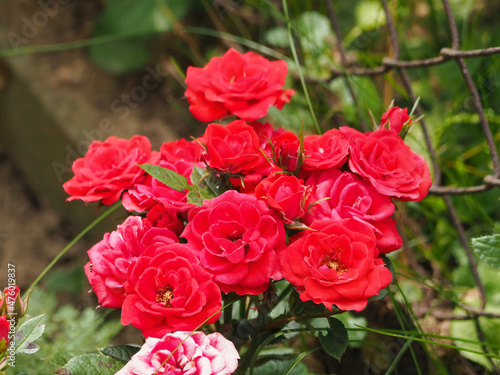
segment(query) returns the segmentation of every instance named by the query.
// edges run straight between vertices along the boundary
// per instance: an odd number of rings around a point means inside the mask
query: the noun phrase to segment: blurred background
[[[271,59],[285,59],[290,67],[287,85],[297,91],[291,102],[281,111],[273,109],[266,119],[273,124],[297,131],[303,123],[307,133],[314,133],[314,122],[299,78],[302,73],[320,129],[325,130],[346,125],[370,131],[393,100],[396,106],[413,108],[417,96],[434,154],[430,153],[421,127],[415,126],[407,139],[412,148],[426,157],[441,186],[463,187],[481,185],[485,176],[492,174],[492,158],[481,128],[481,117],[455,59],[418,64],[402,73],[389,64],[387,58],[411,61],[439,57],[442,48],[452,48],[452,35],[443,2],[435,0],[411,1],[391,0],[288,1],[288,18],[280,0],[61,0],[17,1],[0,0],[0,265],[0,283],[7,283],[6,263],[16,264],[18,284],[26,289],[60,250],[99,214],[97,206],[67,201],[61,185],[72,177],[71,166],[75,158],[82,157],[91,141],[115,136],[126,138],[139,134],[147,136],[156,150],[166,141],[203,134],[204,126],[190,115],[185,93],[184,75],[188,65],[200,66],[232,47],[242,52],[251,50]],[[484,299],[489,313],[500,312],[500,285],[497,271],[481,263],[472,266],[470,256],[459,237],[456,221],[460,222],[467,240],[480,235],[491,234],[500,219],[499,189],[492,188],[473,194],[453,195],[444,199],[441,194],[431,195],[420,203],[399,204],[397,216],[405,242],[404,249],[391,257],[399,277],[389,296],[351,319],[362,319],[360,324],[389,329],[425,332],[442,336],[442,343],[457,343],[451,338],[467,338],[477,343],[459,343],[470,352],[414,343],[394,362],[405,341],[364,332],[340,365],[321,358],[310,363],[304,373],[384,373],[389,368],[397,373],[499,373],[494,362],[471,351],[498,353],[500,326],[498,319],[481,316],[470,320],[455,319],[462,303],[478,307]],[[123,221],[126,211],[117,212],[100,224],[70,251],[41,283],[46,294],[34,298],[34,309],[56,311],[64,304],[70,304],[60,319],[69,321],[96,304],[83,273],[87,249]],[[496,0],[450,0],[460,51],[500,46],[500,3]],[[466,58],[466,65],[484,108],[484,115],[497,147],[500,140],[500,54]],[[110,326],[98,343],[104,344],[117,334],[120,326]],[[297,61],[293,58],[287,27],[291,26]],[[89,348],[96,346],[95,337],[84,339]],[[483,286],[479,287],[473,271],[478,270]],[[391,24],[397,38],[396,45],[391,37]],[[62,340],[54,330],[53,341]],[[477,341],[488,342],[486,350]],[[449,207],[454,206],[455,222]],[[387,10],[392,17],[388,27]]]

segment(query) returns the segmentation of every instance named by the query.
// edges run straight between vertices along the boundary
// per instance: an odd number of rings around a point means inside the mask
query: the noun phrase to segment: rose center
[[[156,302],[161,304],[168,308],[172,307],[170,302],[173,297],[174,297],[173,288],[171,287],[164,287],[157,291],[156,300]]]
[[[349,268],[340,262],[340,260],[336,257],[333,258],[333,259],[329,256],[328,256],[323,259],[321,266],[326,265],[329,269],[333,269],[334,270],[339,274],[345,272],[349,270]]]

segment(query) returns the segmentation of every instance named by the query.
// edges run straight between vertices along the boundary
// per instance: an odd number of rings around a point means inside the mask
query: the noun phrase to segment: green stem
[[[37,278],[30,286],[23,295],[23,300],[30,293],[38,283],[46,274],[57,262],[64,254],[68,251],[87,233],[95,226],[119,207],[121,206],[121,202],[117,202],[107,210],[104,212],[90,224],[71,241],[51,262],[41,273]]]
[[[282,0],[283,8],[288,30],[288,36],[292,54],[297,68],[301,83],[306,99],[316,130],[318,134],[322,134],[322,132],[317,121],[308,92],[298,57],[294,43],[291,26],[291,21],[289,17],[287,4],[287,0]]]

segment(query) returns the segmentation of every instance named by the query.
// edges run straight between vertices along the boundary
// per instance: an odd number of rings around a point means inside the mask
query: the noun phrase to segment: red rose
[[[313,172],[307,179],[305,183],[312,188],[313,200],[320,202],[313,206],[305,220],[308,225],[317,220],[329,219],[334,220],[345,219],[353,217],[362,220],[370,225],[375,233],[377,241],[377,247],[380,253],[386,253],[398,249],[402,246],[402,240],[396,228],[396,223],[391,217],[395,209],[391,198],[379,193],[366,181],[349,172],[342,172],[336,169],[325,170]]]
[[[259,122],[254,122],[248,125],[253,127],[258,136],[260,145],[260,150],[267,156],[262,158],[260,164],[255,167],[250,171],[247,172],[243,177],[243,181],[239,178],[230,178],[230,181],[233,186],[239,188],[239,191],[243,193],[254,195],[257,184],[265,177],[269,175],[273,172],[281,171],[281,169],[273,163],[273,146],[269,142],[285,130],[281,129],[275,131],[272,125],[268,123],[263,124]]]
[[[241,54],[234,49],[230,49],[221,57],[214,57],[204,68],[188,67],[185,81],[188,87],[185,94],[190,104],[190,110],[194,117],[203,122],[210,122],[221,118],[228,114],[232,114],[247,121],[253,121],[265,116],[271,106],[275,106],[280,110],[285,103],[290,102],[290,97],[295,93],[292,89],[282,90],[285,83],[287,72],[287,65],[285,61],[270,61],[252,52]]]
[[[146,337],[162,337],[167,333],[178,330],[191,331],[196,329],[203,323],[212,324],[218,319],[222,305],[220,290],[212,280],[212,275],[199,265],[198,259],[185,244],[177,244],[163,245],[158,243],[147,248],[138,259],[128,275],[127,281],[125,285],[126,297],[122,307],[121,321],[124,326],[130,324],[140,329]]]
[[[366,306],[369,298],[378,294],[380,290],[388,286],[392,279],[392,275],[378,256],[375,237],[372,230],[367,224],[354,219],[346,219],[335,221],[328,220],[316,221],[310,227],[315,231],[307,231],[301,232],[280,256],[283,275],[289,282],[295,286],[300,295],[301,300],[306,301],[312,300],[316,304],[323,303],[327,309],[332,310],[332,305],[336,305],[340,310],[351,310],[362,311]]]
[[[404,124],[410,120],[410,116],[408,114],[408,109],[406,108],[392,107],[386,111],[383,115],[380,122],[380,128],[386,128],[390,129],[394,131],[398,134],[400,133]]]
[[[252,196],[231,190],[215,198],[204,201],[204,205],[200,209],[192,210],[189,215],[189,221],[182,235],[199,257],[202,265],[214,275],[214,280],[219,286],[223,292],[228,293],[233,291],[240,295],[249,294],[256,295],[265,291],[268,287],[271,279],[281,279],[277,257],[277,253],[285,247],[285,233],[283,223],[274,212],[267,208],[265,203]]]
[[[156,204],[148,213],[146,219],[152,227],[166,228],[173,232],[175,235],[180,236],[184,228],[184,224],[178,217],[177,213],[164,207],[164,206],[160,204]]]
[[[393,130],[380,129],[375,132],[353,136],[349,140],[351,147],[349,162],[350,169],[370,182],[377,191],[384,195],[391,196],[403,201],[419,201],[426,197],[432,182],[427,164],[423,157],[411,150]]]
[[[349,143],[347,140],[338,129],[332,129],[321,135],[309,135],[304,138],[304,148],[305,158],[303,168],[309,170],[336,168],[339,168],[346,162],[349,151]]]
[[[136,135],[129,140],[122,139],[115,137],[109,137],[105,142],[93,141],[84,157],[74,161],[72,168],[75,176],[63,185],[64,190],[71,196],[67,200],[81,199],[85,202],[92,202],[101,200],[103,205],[111,205],[119,199],[123,191],[143,180],[146,174],[137,164],[151,163],[153,158],[158,158],[157,153],[151,153],[151,145],[148,139],[143,136]]]
[[[276,160],[279,166],[285,170],[293,173],[297,167],[298,158],[299,154],[300,142],[297,136],[293,132],[289,131],[285,131],[273,139],[273,142]]]
[[[203,147],[196,141],[188,141],[185,139],[181,139],[176,141],[166,142],[163,143],[160,149],[162,159],[172,163],[181,160],[194,163],[201,162],[202,160]]]
[[[123,194],[122,203],[125,208],[129,211],[143,212],[152,209],[156,204],[160,203],[165,207],[173,211],[178,212],[185,211],[195,206],[187,202],[187,191],[181,192],[171,188],[157,180],[150,175],[148,175],[141,183],[134,185],[134,188],[127,191]],[[171,170],[187,178],[190,185],[191,183],[190,178],[193,168],[196,164],[182,160],[174,162],[169,162],[161,160],[158,165]],[[200,162],[197,166],[203,166]]]
[[[235,371],[238,365],[239,355],[233,343],[217,332],[206,335],[202,332],[182,332],[178,331],[164,336],[160,339],[150,337],[146,339],[144,345],[116,375],[151,375],[155,374],[162,375],[230,375]]]
[[[285,130],[281,128],[275,131],[274,128],[270,123],[253,122],[249,124],[255,131],[258,136],[260,148],[264,151],[269,158],[272,159],[273,152],[271,143],[269,142],[273,139],[284,132]]]
[[[235,173],[249,173],[261,164],[263,157],[259,150],[259,139],[254,129],[243,120],[236,120],[225,126],[213,123],[208,125],[205,132],[200,141],[206,145],[206,162],[210,167],[222,172]]]
[[[136,216],[129,216],[115,231],[105,234],[103,239],[91,248],[88,252],[90,260],[85,267],[85,272],[101,306],[112,308],[120,308],[125,298],[124,284],[127,278],[128,271],[134,264],[146,247],[157,242],[165,244],[180,242],[178,237],[167,228],[153,227],[151,223]]]
[[[268,206],[277,211],[281,216],[285,223],[289,224],[296,220],[303,218],[307,212],[308,206],[312,203],[311,198],[310,189],[305,187],[302,181],[294,176],[276,173],[260,182],[255,191],[256,198],[264,199]]]

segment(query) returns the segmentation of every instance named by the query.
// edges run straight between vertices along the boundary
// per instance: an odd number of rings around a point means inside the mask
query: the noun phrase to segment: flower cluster
[[[294,90],[283,89],[288,66],[282,61],[271,62],[251,52],[243,54],[230,50],[222,57],[213,59],[203,68],[190,67],[187,72],[187,96],[192,114],[201,121],[208,122],[235,115],[227,124],[209,123],[202,137],[189,141],[184,139],[164,143],[158,151],[153,151],[146,137],[134,136],[129,140],[112,137],[103,142],[94,141],[85,156],[73,164],[74,177],[63,185],[70,198],[110,205],[119,200],[132,215],[88,251],[90,260],[84,269],[102,307],[121,308],[122,324],[138,327],[147,338],[145,346],[119,374],[154,373],[160,369],[179,369],[175,373],[231,374],[236,368],[237,353],[231,343],[218,334],[207,335],[198,332],[187,339],[187,332],[218,320],[222,306],[221,293],[234,293],[239,296],[258,295],[266,291],[274,280],[285,279],[295,287],[302,301],[312,301],[331,310],[363,310],[370,299],[391,283],[392,275],[381,256],[401,247],[402,241],[396,228],[393,199],[417,202],[425,197],[432,182],[425,160],[406,145],[399,134],[412,123],[406,109],[392,108],[382,117],[378,130],[365,134],[348,127],[330,130],[321,135],[298,136],[292,132],[257,120],[265,116],[271,106],[281,107],[290,100]]]

